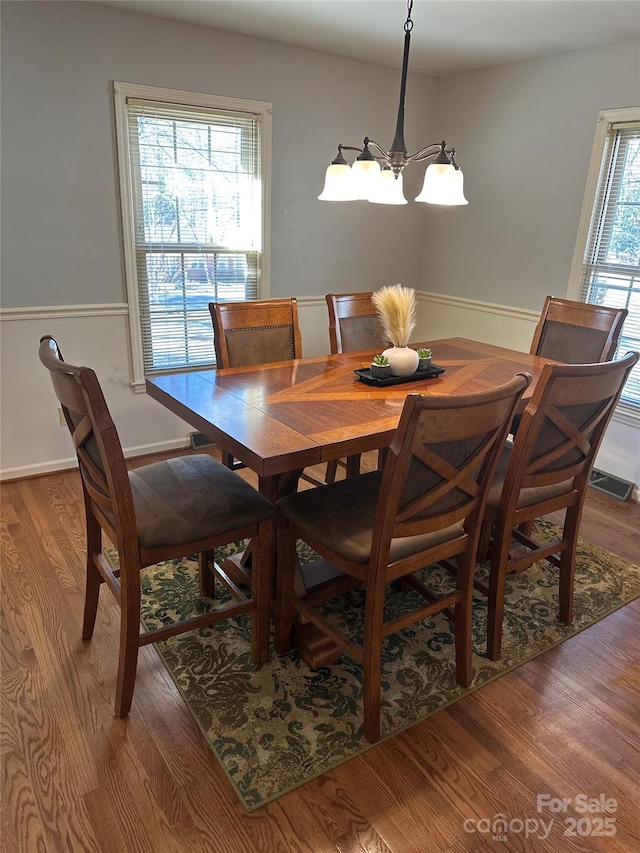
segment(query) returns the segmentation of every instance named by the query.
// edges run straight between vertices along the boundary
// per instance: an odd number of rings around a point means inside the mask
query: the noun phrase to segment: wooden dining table
[[[396,430],[405,399],[409,393],[454,395],[486,390],[510,380],[518,372],[528,371],[533,379],[521,402],[521,409],[529,399],[542,368],[548,359],[463,338],[449,338],[412,345],[432,348],[433,362],[445,369],[438,377],[377,388],[361,381],[354,370],[368,367],[376,350],[321,356],[249,367],[190,371],[150,377],[145,381],[148,394],[258,474],[259,490],[272,501],[296,487],[298,476],[305,467],[388,446]]]

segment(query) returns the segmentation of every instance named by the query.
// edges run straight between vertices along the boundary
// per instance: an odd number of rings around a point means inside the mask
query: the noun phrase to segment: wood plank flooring
[[[154,853],[263,853],[409,853],[481,851],[491,849],[526,851],[640,851],[640,706],[640,599],[553,650],[357,758],[250,815],[245,812],[152,647],[142,649],[132,712],[126,721],[112,717],[119,617],[111,596],[103,589],[93,641],[84,645],[80,639],[83,598],[84,527],[79,476],[75,470],[2,485],[2,599],[0,633],[2,648],[0,850],[4,853],[47,851]],[[581,535],[634,562],[640,556],[640,506],[589,492]],[[579,794],[616,799],[615,812],[537,811],[537,795],[573,799]],[[497,814],[512,824],[502,841],[486,830]]]

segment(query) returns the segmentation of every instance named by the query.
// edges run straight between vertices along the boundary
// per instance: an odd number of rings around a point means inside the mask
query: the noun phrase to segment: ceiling
[[[640,0],[414,0],[412,15],[411,71],[444,76],[484,67],[532,59],[583,48],[589,48],[640,38]],[[89,0],[104,6],[115,6],[129,11],[208,26],[395,67],[401,67],[403,30],[407,6],[405,0]]]

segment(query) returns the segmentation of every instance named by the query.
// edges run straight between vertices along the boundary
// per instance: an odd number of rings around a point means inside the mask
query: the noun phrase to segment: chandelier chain
[[[413,28],[413,21],[411,17],[412,10],[413,6],[413,0],[408,0],[407,5],[407,18],[404,25],[404,30],[406,33],[411,31]]]

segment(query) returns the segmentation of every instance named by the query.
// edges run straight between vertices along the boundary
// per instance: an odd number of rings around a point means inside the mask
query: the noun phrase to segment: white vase
[[[390,365],[390,371],[392,375],[400,377],[411,375],[417,370],[419,362],[419,358],[416,350],[407,346],[405,347],[392,347],[384,351],[384,355],[388,358]]]

